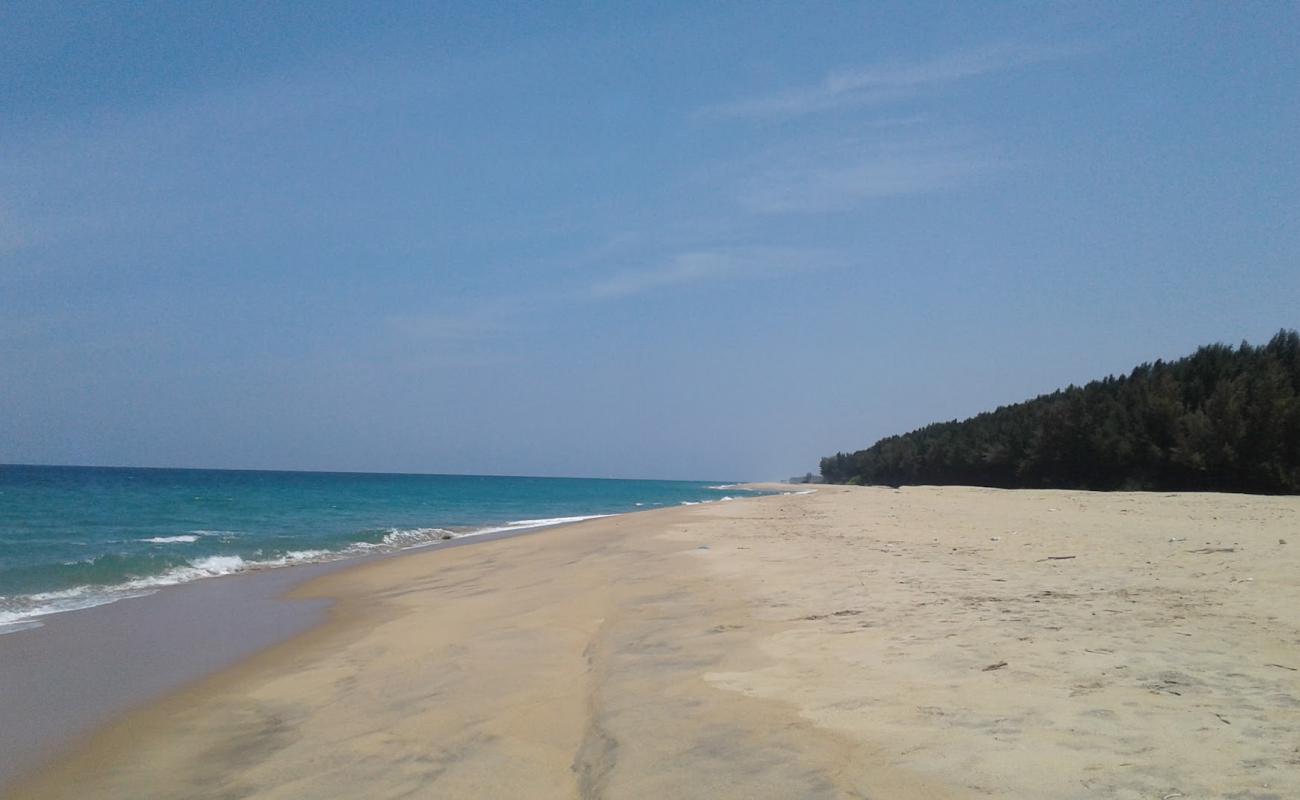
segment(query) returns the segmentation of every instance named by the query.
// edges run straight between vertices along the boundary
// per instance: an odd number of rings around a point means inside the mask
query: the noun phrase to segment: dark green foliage
[[[820,469],[826,482],[898,485],[915,484],[1110,489],[1205,490],[1300,494],[1300,334],[1283,329],[1264,347],[1212,345],[1176,362],[1139,365],[1129,376],[1111,377],[1008,406],[966,420],[932,424],[907,434],[884,438],[865,450],[823,458]]]

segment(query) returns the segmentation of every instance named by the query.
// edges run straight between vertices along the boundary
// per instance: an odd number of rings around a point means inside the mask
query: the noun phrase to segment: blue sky
[[[0,10],[0,462],[17,462],[702,478],[767,478],[815,469],[817,457],[940,419],[960,417],[1216,341],[1261,340],[1300,321],[1300,6],[1293,4],[712,4],[520,4],[515,6],[318,3],[268,9],[254,3],[7,4]]]

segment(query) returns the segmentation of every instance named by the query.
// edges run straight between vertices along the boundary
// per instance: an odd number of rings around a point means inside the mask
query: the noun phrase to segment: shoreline
[[[467,543],[485,536],[492,538],[530,532],[618,514],[610,513],[539,519],[531,519],[458,531],[437,527],[423,529],[440,535],[414,544],[369,544],[363,548],[355,544],[339,550],[312,551],[310,556],[294,558],[283,557],[268,561],[246,561],[240,556],[229,556],[239,562],[240,566],[229,571],[195,575],[186,580],[162,581],[167,575],[146,576],[145,580],[154,579],[158,582],[138,588],[125,584],[113,584],[97,587],[104,594],[89,600],[89,604],[38,612],[12,621],[0,623],[0,637],[43,627],[52,618],[83,612],[125,601],[146,598],[174,588],[209,580],[264,573],[268,571],[343,563],[356,563],[369,559],[387,557],[425,548],[452,546],[453,542]],[[638,513],[639,509],[616,513]],[[218,555],[201,558],[222,558]]]
[[[0,796],[117,720],[224,672],[328,623],[334,598],[294,596],[297,591],[321,577],[387,560],[551,531],[597,519],[674,509],[668,508],[535,521],[543,524],[484,527],[452,538],[381,552],[349,554],[330,559],[259,568],[162,586],[149,593],[33,618],[37,624],[0,634],[0,687],[0,718],[23,722],[0,727]],[[84,657],[94,651],[93,662]]]
[[[27,775],[56,759],[90,734],[133,710],[304,632],[324,621],[327,601],[289,601],[284,597],[294,585],[342,565],[335,562],[245,573],[165,587],[151,594],[49,616],[44,624],[0,636],[0,718],[15,721],[0,727],[0,794]]]
[[[815,491],[609,517],[467,548],[421,550],[319,576],[289,594],[310,602],[336,597],[324,623],[117,719],[67,755],[13,787],[13,797],[137,797],[145,785],[154,797],[416,795],[567,797],[1008,797],[1289,796],[1300,791],[1300,755],[1288,743],[1300,717],[1300,624],[1295,620],[1297,552],[1285,536],[1300,522],[1300,498],[938,488],[885,489],[818,486]]]
[[[491,532],[423,547],[320,564],[299,565],[291,569],[275,569],[168,587],[167,591],[224,583],[233,579],[283,575],[287,585],[271,599],[280,605],[315,604],[315,620],[298,630],[261,645],[222,665],[128,706],[78,736],[72,737],[8,783],[0,785],[0,797],[26,797],[34,790],[41,797],[52,782],[55,796],[79,796],[87,780],[75,774],[68,783],[66,769],[97,773],[126,758],[122,751],[130,750],[141,730],[161,732],[197,698],[207,699],[281,671],[302,668],[304,656],[352,640],[368,627],[385,622],[384,603],[368,591],[359,591],[349,584],[372,570],[426,560],[436,569],[434,562],[454,550],[478,551],[527,539],[543,540],[552,537],[528,536],[545,532],[555,537],[587,531],[599,536],[592,525],[621,527],[630,521],[636,529],[657,531],[698,510],[736,504],[714,501],[616,514],[552,526]],[[782,484],[736,484],[737,491],[745,488],[772,493],[739,498],[751,501],[793,492]],[[492,566],[496,556],[462,554],[472,569]],[[202,796],[195,786],[189,786],[180,796]],[[315,573],[289,581],[290,573]],[[86,610],[91,613],[132,601]],[[536,550],[545,551],[548,544],[537,541]],[[166,592],[161,592],[139,600],[156,599]]]
[[[587,479],[313,473],[264,473],[244,471],[107,469],[0,465],[0,493],[15,499],[0,514],[5,531],[0,610],[0,636],[42,625],[48,617],[149,594],[167,586],[251,571],[340,560],[437,544],[444,540],[569,522],[596,516],[678,505],[678,501],[722,500],[721,486],[698,481],[634,481]],[[90,504],[84,518],[74,504],[75,496]],[[31,529],[42,533],[29,543],[22,531]]]

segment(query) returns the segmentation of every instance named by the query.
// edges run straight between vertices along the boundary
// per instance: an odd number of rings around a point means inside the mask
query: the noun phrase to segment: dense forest
[[[1128,374],[1074,386],[961,421],[936,423],[906,434],[884,438],[865,450],[823,458],[820,469],[826,482],[888,485],[949,484],[1007,487],[1233,491],[1267,493],[1300,493],[1300,334],[1284,329],[1262,347],[1209,345],[1178,361],[1142,364]]]

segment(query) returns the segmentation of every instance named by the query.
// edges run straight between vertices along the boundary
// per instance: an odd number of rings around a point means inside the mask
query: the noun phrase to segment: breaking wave
[[[109,583],[87,583],[60,590],[8,596],[0,595],[0,635],[40,625],[39,617],[98,606],[124,599],[152,594],[163,587],[256,570],[330,561],[365,555],[423,547],[470,536],[517,531],[573,523],[612,515],[594,515],[517,520],[496,526],[455,531],[442,527],[389,528],[375,541],[353,542],[339,549],[317,549],[291,550],[272,556],[211,555],[170,564],[156,556],[131,558],[109,556],[61,565],[69,572],[91,580],[107,578],[110,571],[122,579]],[[184,544],[196,542],[201,534],[162,536],[135,540],[155,544]]]

